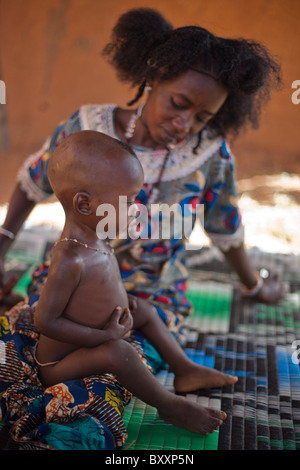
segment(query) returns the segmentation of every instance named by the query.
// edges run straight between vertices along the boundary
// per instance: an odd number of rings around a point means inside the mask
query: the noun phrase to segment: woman
[[[128,104],[132,106],[141,99],[141,104],[135,109],[124,109],[114,105],[99,105],[83,106],[59,126],[41,150],[27,160],[20,172],[18,180],[0,236],[0,254],[3,266],[5,255],[22,224],[36,203],[46,199],[52,192],[47,176],[47,163],[56,146],[69,134],[82,129],[98,130],[129,143],[135,151],[143,166],[145,177],[145,184],[138,198],[140,204],[162,203],[183,205],[190,204],[192,213],[196,203],[204,204],[204,227],[214,244],[219,247],[240,278],[244,293],[262,302],[277,302],[283,295],[279,282],[271,279],[266,284],[253,270],[244,249],[241,217],[238,209],[235,183],[234,160],[225,139],[236,134],[248,124],[257,127],[262,104],[268,99],[271,87],[280,83],[280,68],[260,43],[220,38],[199,27],[186,27],[175,29],[157,12],[150,9],[136,9],[123,14],[114,28],[111,41],[104,49],[104,53],[115,68],[120,78],[138,89],[136,97]],[[154,305],[162,318],[174,332],[179,332],[183,315],[189,313],[190,306],[184,296],[184,280],[188,277],[183,262],[185,240],[178,238],[156,240],[150,237],[146,240],[122,240],[115,243],[121,271],[127,291],[146,299]]]

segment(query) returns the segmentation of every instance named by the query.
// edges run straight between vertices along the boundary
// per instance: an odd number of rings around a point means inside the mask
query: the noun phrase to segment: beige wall
[[[238,162],[238,176],[242,177],[283,171],[298,172],[300,167],[300,105],[294,105],[291,100],[293,80],[300,80],[300,0],[97,0],[0,0],[0,78],[6,83],[6,105],[0,105],[0,203],[7,200],[12,190],[17,169],[27,155],[38,148],[57,123],[73,112],[80,104],[114,102],[122,105],[135,93],[123,84],[119,84],[112,69],[101,57],[100,51],[108,40],[111,29],[120,14],[132,7],[147,6],[159,9],[175,26],[198,24],[226,37],[245,37],[263,41],[275,55],[279,57],[283,65],[284,87],[280,92],[276,92],[263,115],[262,123],[259,131],[250,131],[244,136],[239,137],[233,146]]]

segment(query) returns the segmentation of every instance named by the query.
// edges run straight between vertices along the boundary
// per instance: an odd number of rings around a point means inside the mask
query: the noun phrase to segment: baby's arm
[[[56,340],[80,346],[93,347],[112,339],[123,338],[132,327],[132,318],[129,310],[127,308],[123,313],[121,308],[117,307],[112,313],[110,319],[102,330],[79,324],[63,316],[64,311],[72,294],[79,284],[82,268],[82,263],[81,258],[71,253],[62,250],[55,253],[53,257],[48,276],[47,281],[43,289],[36,308],[35,317],[35,325],[39,333]]]

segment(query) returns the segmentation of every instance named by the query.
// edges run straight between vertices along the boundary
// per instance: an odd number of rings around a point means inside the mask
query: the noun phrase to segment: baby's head
[[[64,209],[67,219],[87,224],[92,228],[96,227],[99,217],[95,217],[99,205],[109,204],[114,207],[118,218],[119,211],[128,210],[128,206],[119,207],[120,196],[125,196],[129,205],[133,203],[143,184],[144,177],[142,167],[134,152],[128,145],[105,134],[94,131],[80,131],[70,135],[56,148],[48,164],[48,177],[53,190]]]

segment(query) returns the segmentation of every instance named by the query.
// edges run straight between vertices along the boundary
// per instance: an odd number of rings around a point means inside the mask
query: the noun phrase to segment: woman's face
[[[227,97],[227,93],[223,85],[212,78],[198,72],[190,70],[182,74],[175,79],[166,81],[155,81],[151,82],[152,88],[142,114],[142,120],[152,139],[158,145],[167,146],[176,142],[190,135],[198,134],[214,116],[223,104]]]

